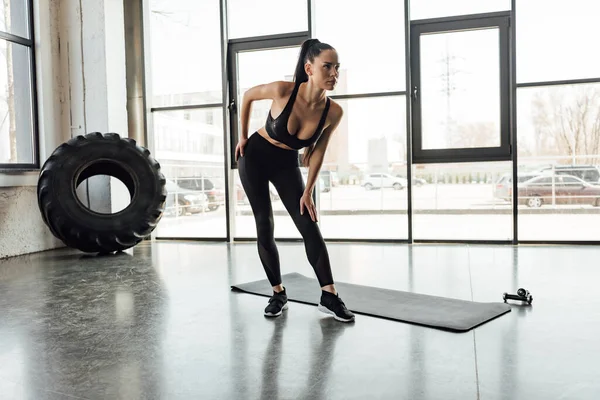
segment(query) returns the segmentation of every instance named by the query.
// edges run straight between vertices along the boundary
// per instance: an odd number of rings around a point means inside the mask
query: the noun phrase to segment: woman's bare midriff
[[[266,131],[265,127],[263,125],[257,132],[268,141],[272,144],[278,147],[288,150],[295,150],[288,146],[277,141],[272,139],[268,134]]]

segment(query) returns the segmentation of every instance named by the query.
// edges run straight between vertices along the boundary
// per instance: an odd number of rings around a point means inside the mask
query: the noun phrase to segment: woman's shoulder
[[[294,82],[280,81],[272,81],[272,82],[260,84],[253,87],[247,90],[244,95],[244,99],[246,99],[250,101],[268,99],[274,100],[278,100],[283,97],[288,96],[292,91],[294,86]]]
[[[289,96],[292,92],[295,86],[295,83],[290,81],[274,81],[270,83],[267,85],[271,86],[273,92],[277,94],[278,97],[289,97]]]
[[[333,99],[329,98],[330,102],[329,115],[331,116],[332,122],[334,122],[339,121],[342,117],[344,112],[343,109],[340,104],[333,100]]]

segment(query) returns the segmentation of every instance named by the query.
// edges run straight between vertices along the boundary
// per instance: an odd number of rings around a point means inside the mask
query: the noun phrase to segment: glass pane
[[[512,162],[486,162],[480,163],[433,164],[421,164],[413,166],[413,176],[424,185],[420,187],[416,186],[413,192],[413,235],[414,239],[433,240],[513,240],[513,226],[512,205],[505,194],[506,180],[512,173]]]
[[[323,236],[327,238],[355,239],[408,239],[407,191],[405,95],[385,98],[380,97],[337,101],[344,108],[344,117],[328,146],[320,176],[320,204],[321,226]]]
[[[339,101],[345,112],[344,118],[330,141],[318,181],[318,187],[320,224],[323,236],[327,238],[384,238],[403,239],[408,237],[407,210],[405,96],[398,97],[346,100]],[[241,237],[256,237],[256,230],[251,210],[240,183],[236,170],[237,191],[236,236]],[[271,198],[275,221],[275,237],[300,238],[300,234],[279,198],[276,189],[271,185]],[[306,181],[308,169],[301,168]]]
[[[564,1],[556,0],[519,0],[517,4],[517,59],[517,82],[521,83],[557,80],[593,78],[600,78],[600,55],[595,44],[600,36],[600,26],[597,19],[600,14],[600,1],[578,0],[569,1],[567,7]]]
[[[21,45],[0,40],[0,163],[20,163],[29,164],[34,163],[33,142],[31,86],[30,65],[30,49]]]
[[[363,2],[336,0],[316,0],[315,14],[316,22],[315,37],[333,46],[338,52],[340,63],[340,77],[335,90],[329,94],[354,94],[405,90],[404,21],[404,2],[395,0],[377,0],[369,2],[368,8]],[[343,9],[344,18],[350,21],[360,21],[361,28],[356,30],[356,25],[351,24],[333,23],[331,17],[338,14]]]
[[[495,147],[500,146],[500,82],[499,59],[499,30],[494,28],[458,32],[425,34],[420,36],[421,99],[422,149],[432,149]]]
[[[298,55],[299,47],[244,52],[238,53],[238,99],[242,99],[245,92],[253,86],[279,80],[292,81],[296,62]],[[235,236],[240,237],[256,237],[256,229],[251,209],[243,190],[237,169],[235,169],[235,190],[237,202],[235,206],[236,221],[235,226]],[[271,185],[275,224],[275,237],[300,237],[289,215],[279,200],[275,188]],[[249,127],[249,136],[264,126],[272,101],[268,100],[260,100],[252,103]],[[238,100],[238,115],[241,115],[241,104]],[[237,126],[241,129],[239,118]],[[268,62],[269,68],[263,68]]]
[[[300,48],[300,46],[287,48],[244,52],[238,53],[238,115],[241,115],[241,100],[245,92],[249,89],[254,86],[279,80],[288,81],[293,81],[294,70]],[[260,100],[252,103],[252,107],[248,134],[250,135],[264,125],[273,100]],[[241,123],[238,119],[239,129],[241,129]],[[269,68],[263,68],[268,62]]]
[[[410,20],[432,18],[436,18],[463,15],[502,11],[511,10],[511,0],[454,0],[450,1],[446,0],[410,0]],[[518,5],[520,13],[521,1]]]
[[[530,179],[519,181],[519,240],[570,240],[577,241],[598,240],[600,231],[600,84],[586,84],[527,88],[521,88],[517,91],[519,150],[519,175]]]
[[[308,31],[308,21],[307,0],[288,0],[284,1],[276,0],[228,0],[228,27],[230,39],[257,36],[279,34],[293,32],[301,32]]]
[[[152,107],[222,103],[220,20],[219,0],[173,0],[168,2],[160,0],[150,0],[150,32],[151,64],[150,69],[152,80]]]
[[[221,107],[210,109],[170,111],[153,113],[154,129],[155,158],[160,162],[162,171],[167,179],[167,189],[169,193],[167,198],[165,215],[156,230],[158,237],[226,237],[226,228],[224,171],[223,119]]]
[[[29,2],[25,0],[2,0],[2,4],[0,6],[0,31],[23,37],[29,39],[28,6]]]

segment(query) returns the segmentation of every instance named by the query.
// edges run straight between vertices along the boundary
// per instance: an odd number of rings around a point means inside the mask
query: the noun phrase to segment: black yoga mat
[[[484,303],[378,288],[340,282],[336,282],[336,288],[347,307],[354,313],[389,319],[446,330],[457,332],[465,332],[504,314],[510,312],[510,306],[504,302],[490,303]],[[320,298],[320,288],[316,279],[307,277],[297,273],[290,273],[282,276],[289,301],[317,305]],[[272,289],[268,281],[266,279],[232,286],[232,289],[268,297],[272,296]]]

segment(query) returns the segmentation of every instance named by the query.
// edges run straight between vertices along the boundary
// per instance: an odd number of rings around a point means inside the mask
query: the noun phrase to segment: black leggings
[[[239,158],[238,163],[239,175],[253,212],[256,224],[259,256],[271,285],[276,286],[281,284],[280,261],[277,247],[274,238],[274,222],[269,189],[269,181],[273,183],[283,203],[303,238],[308,259],[314,270],[321,287],[327,285],[334,284],[327,249],[317,223],[312,221],[309,212],[305,209],[303,215],[300,214],[300,200],[303,194],[305,186],[299,167],[298,156],[298,151],[283,149],[270,143],[257,132],[251,135],[244,149],[244,156]]]

